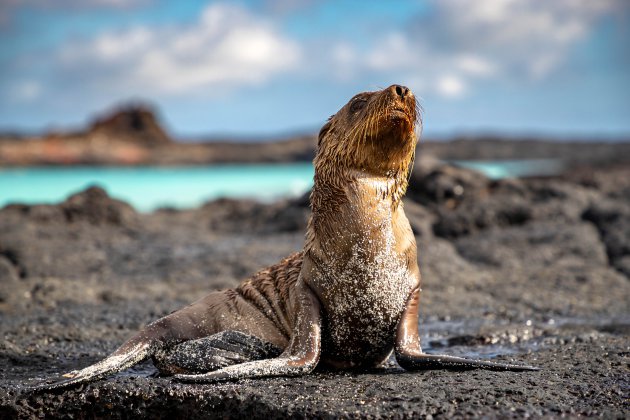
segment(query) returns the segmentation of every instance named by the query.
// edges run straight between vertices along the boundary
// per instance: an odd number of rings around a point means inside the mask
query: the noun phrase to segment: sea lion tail
[[[443,369],[460,371],[477,369],[497,371],[539,371],[540,368],[532,366],[493,362],[491,361],[470,359],[447,355],[428,354],[424,353],[419,355],[397,357],[399,363],[405,370],[430,370]]]
[[[113,353],[101,361],[97,363],[80,370],[67,373],[63,375],[66,379],[50,382],[49,381],[25,388],[25,392],[31,392],[42,391],[66,388],[76,385],[95,381],[101,379],[106,376],[122,371],[150,357],[155,351],[155,343],[144,340],[137,336],[135,336]]]

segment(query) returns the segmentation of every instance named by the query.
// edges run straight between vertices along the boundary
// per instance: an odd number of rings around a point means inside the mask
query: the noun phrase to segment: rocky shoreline
[[[395,365],[369,372],[319,372],[305,377],[252,380],[215,385],[184,385],[151,376],[155,372],[150,362],[109,379],[74,389],[47,394],[23,395],[20,387],[57,374],[87,365],[105,356],[143,325],[214,290],[234,286],[245,277],[300,248],[309,211],[307,197],[267,204],[243,200],[219,200],[191,210],[162,210],[143,215],[97,188],[86,190],[57,205],[12,205],[0,210],[0,372],[0,416],[4,418],[61,417],[83,418],[148,416],[161,418],[366,417],[515,417],[600,416],[619,419],[628,415],[630,344],[630,168],[615,163],[596,170],[584,164],[558,177],[492,181],[479,174],[428,159],[418,160],[404,205],[418,241],[423,284],[421,332],[425,350],[538,365],[543,371],[525,373],[436,371],[407,374]]]

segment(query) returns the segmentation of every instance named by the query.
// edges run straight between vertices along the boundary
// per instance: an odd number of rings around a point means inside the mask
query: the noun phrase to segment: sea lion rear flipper
[[[465,370],[479,369],[501,371],[536,371],[541,369],[536,367],[511,364],[505,364],[482,360],[476,360],[446,355],[435,355],[423,353],[420,344],[420,340],[418,332],[418,314],[420,289],[416,288],[411,294],[404,312],[398,326],[396,338],[395,352],[397,361],[401,367],[407,370],[430,370],[434,369]]]
[[[296,286],[297,298],[297,316],[291,340],[284,352],[278,357],[272,359],[258,360],[228,366],[205,374],[193,375],[178,374],[174,376],[175,380],[186,382],[211,382],[249,378],[277,376],[298,376],[312,371],[318,363],[321,351],[321,324],[320,303],[316,296],[302,281]]]
[[[149,357],[151,350],[151,343],[142,340],[136,336],[123,345],[116,351],[98,363],[77,371],[73,371],[63,375],[66,379],[59,380],[52,383],[48,381],[32,386],[26,388],[25,392],[33,392],[67,388],[78,384],[92,382],[100,379],[106,376],[126,369],[144,360]]]
[[[506,364],[482,360],[477,360],[458,357],[447,355],[438,355],[422,353],[416,354],[397,354],[397,360],[401,367],[407,370],[429,370],[442,369],[459,371],[468,370],[479,369],[499,371],[537,371],[541,368],[526,365]]]

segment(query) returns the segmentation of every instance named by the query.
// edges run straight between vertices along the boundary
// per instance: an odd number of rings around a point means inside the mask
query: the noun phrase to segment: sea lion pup
[[[418,327],[420,280],[415,239],[403,209],[401,200],[405,192],[417,142],[415,127],[418,120],[418,107],[413,93],[405,86],[393,85],[384,90],[357,94],[324,125],[319,134],[311,201],[312,215],[308,225],[304,249],[259,272],[236,288],[212,293],[196,302],[150,324],[104,360],[86,368],[64,375],[67,379],[39,387],[51,389],[92,381],[122,370],[150,357],[161,372],[185,382],[208,382],[231,379],[300,375],[310,372],[319,364],[341,369],[379,366],[394,350],[399,365],[408,370],[447,369],[534,370],[538,368],[423,353],[420,346]]]

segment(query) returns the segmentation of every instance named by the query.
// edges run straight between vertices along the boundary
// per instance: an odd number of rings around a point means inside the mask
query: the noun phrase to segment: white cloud
[[[406,84],[425,97],[433,95],[455,100],[473,93],[482,84],[544,79],[562,67],[567,56],[579,41],[587,37],[601,16],[612,15],[621,2],[616,0],[475,0],[430,0],[431,12],[411,18],[407,25],[357,25],[352,37],[343,31],[302,36],[299,41],[279,31],[272,23],[283,21],[272,16],[267,20],[252,9],[221,3],[207,6],[195,21],[173,26],[137,26],[118,31],[108,31],[89,39],[71,39],[50,53],[25,55],[9,63],[6,80],[11,99],[23,102],[35,99],[69,107],[88,102],[95,108],[111,102],[136,97],[148,98],[165,103],[175,96],[196,99],[234,92],[244,87],[261,85],[288,74],[309,83],[327,83],[360,84],[368,89],[393,82]],[[117,0],[62,0],[55,4],[116,7],[124,2]],[[306,7],[299,2],[279,0],[279,7]],[[139,5],[152,0],[132,0],[125,5]],[[45,0],[25,0],[34,4]]]
[[[299,60],[300,50],[296,43],[283,37],[269,24],[255,18],[244,9],[234,6],[215,4],[206,8],[197,22],[190,26],[153,29],[144,27],[138,27],[117,33],[105,33],[92,40],[66,45],[57,56],[62,72],[77,72],[88,75],[94,85],[123,89],[129,94],[187,94],[200,93],[211,94],[213,90],[261,83],[278,74],[293,68]]]
[[[465,73],[470,75],[487,77],[495,74],[497,70],[496,65],[490,61],[482,57],[472,54],[464,54],[459,56],[454,57],[454,62],[455,66]]]
[[[433,12],[412,21],[410,26],[383,35],[363,54],[353,54],[364,58],[355,60],[355,72],[376,71],[394,74],[406,80],[413,80],[428,93],[432,92],[450,98],[463,96],[476,82],[484,80],[502,80],[527,78],[533,80],[544,78],[560,67],[574,45],[588,35],[597,20],[606,14],[610,15],[621,4],[619,0],[582,1],[578,0],[477,0],[473,2],[466,0],[432,0]]]
[[[478,0],[471,2],[460,0],[441,0],[434,2],[437,12],[436,20],[440,25],[428,25],[427,30],[438,32],[438,39],[447,39],[443,46],[455,52],[474,51],[492,61],[497,68],[514,70],[523,69],[530,75],[538,77],[544,76],[562,62],[570,47],[588,34],[594,22],[604,14],[612,12],[620,3],[616,0],[601,0],[595,1],[581,0]]]
[[[459,97],[465,92],[466,88],[464,81],[460,77],[452,75],[440,77],[437,81],[437,91],[444,96],[449,97]]]

